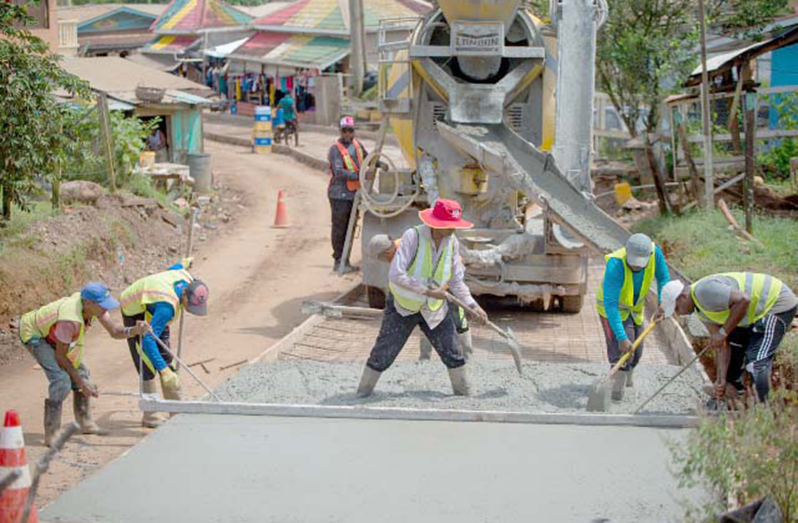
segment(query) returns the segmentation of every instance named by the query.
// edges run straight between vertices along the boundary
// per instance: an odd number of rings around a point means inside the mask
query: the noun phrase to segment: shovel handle
[[[446,294],[448,300],[461,308],[474,318],[476,315],[471,309],[471,308],[454,295],[447,291]],[[506,338],[510,338],[509,337],[506,332],[493,322],[489,320],[486,323],[488,327],[501,335]]]
[[[660,320],[650,322],[648,326],[643,331],[635,340],[630,350],[622,356],[609,372],[609,378],[613,377],[627,362],[632,356],[637,348],[653,329]]]

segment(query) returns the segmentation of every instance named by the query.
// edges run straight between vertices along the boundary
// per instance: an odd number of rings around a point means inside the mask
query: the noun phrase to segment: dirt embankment
[[[115,295],[141,276],[161,270],[181,260],[186,244],[187,220],[178,214],[160,206],[155,201],[126,194],[105,194],[92,205],[76,205],[65,209],[63,213],[35,222],[19,235],[6,239],[0,247],[0,365],[21,359],[23,353],[19,350],[16,323],[19,315],[58,298],[75,292],[88,281],[101,281],[110,287]],[[200,207],[199,225],[195,227],[195,243],[203,241],[230,223],[241,204],[242,196],[227,188],[218,186],[215,194]]]

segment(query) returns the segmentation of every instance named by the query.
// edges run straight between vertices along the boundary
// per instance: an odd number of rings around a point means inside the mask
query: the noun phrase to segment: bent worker
[[[183,263],[175,264],[166,271],[141,278],[124,290],[121,296],[121,306],[125,325],[132,325],[146,318],[151,325],[152,333],[159,338],[166,347],[170,347],[170,326],[184,310],[194,315],[205,316],[207,312],[208,288],[201,280],[195,278],[183,267],[190,264],[190,258]],[[159,375],[164,399],[173,400],[181,400],[181,383],[177,374],[173,355],[159,345],[149,332],[145,335],[127,339],[132,360],[137,371],[143,371],[143,393],[153,394],[157,392],[155,377]],[[148,428],[155,428],[163,422],[155,413],[144,412],[141,425]]]
[[[439,199],[432,209],[420,211],[419,215],[423,224],[409,229],[403,234],[399,248],[392,261],[389,276],[389,289],[380,332],[366,364],[357,392],[360,397],[370,396],[381,374],[392,365],[417,325],[433,345],[447,369],[455,395],[469,395],[470,389],[465,370],[466,361],[460,350],[454,318],[448,312],[446,297],[447,290],[469,306],[470,312],[482,321],[487,320],[487,315],[474,299],[464,281],[464,268],[459,253],[459,244],[454,233],[456,229],[468,229],[473,225],[462,218],[460,205],[456,201]]]
[[[355,195],[360,186],[359,177],[360,170],[364,159],[368,154],[366,150],[355,137],[355,124],[353,116],[343,116],[340,121],[340,137],[329,150],[328,157],[330,168],[330,178],[328,188],[328,194],[331,210],[331,239],[334,261],[333,270],[338,271],[339,264],[343,263],[345,272],[355,272],[358,268],[350,265],[347,252],[347,258],[342,260],[350,216],[352,212]]]
[[[605,256],[606,264],[603,280],[597,292],[597,308],[605,336],[609,363],[613,367],[624,354],[630,351],[634,342],[642,332],[644,325],[644,313],[646,297],[655,278],[658,288],[658,296],[661,296],[662,290],[669,281],[669,273],[666,261],[659,247],[645,234],[634,234],[629,238],[625,247]],[[612,399],[619,402],[623,397],[625,387],[633,387],[633,372],[640,362],[644,348],[641,341],[630,359],[613,378],[612,391]]]
[[[449,307],[449,312],[454,318],[456,328],[458,336],[460,349],[464,358],[468,360],[473,352],[473,346],[471,333],[466,313],[463,308],[458,305],[453,305]],[[372,257],[380,261],[391,263],[401,243],[401,239],[391,240],[387,235],[382,234],[373,236],[369,242],[369,252]],[[419,360],[429,360],[431,356],[432,347],[428,339],[424,336],[421,343]]]
[[[91,383],[89,369],[83,362],[84,335],[95,317],[113,339],[123,339],[135,336],[147,331],[149,325],[141,321],[123,328],[113,321],[108,311],[118,308],[120,303],[112,297],[107,287],[101,283],[93,282],[84,286],[81,291],[55,301],[20,317],[20,340],[42,368],[49,382],[49,394],[44,406],[44,441],[46,446],[51,446],[61,425],[62,404],[72,389],[74,416],[84,434],[101,434],[100,429],[91,416],[90,397],[98,397],[97,388]]]
[[[770,380],[775,354],[785,334],[789,329],[798,309],[798,299],[789,287],[771,275],[746,272],[736,272],[710,275],[691,285],[687,285],[675,280],[666,285],[661,297],[665,316],[673,314],[686,315],[695,312],[708,329],[710,336],[710,343],[718,352],[718,372],[714,393],[720,401],[729,394],[740,395],[744,392],[742,377],[744,369],[751,375],[758,399],[763,402],[767,401],[770,390]]]

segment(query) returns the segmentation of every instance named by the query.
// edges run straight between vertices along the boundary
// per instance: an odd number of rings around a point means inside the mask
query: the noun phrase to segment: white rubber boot
[[[157,428],[163,424],[164,420],[156,412],[144,412],[142,416],[142,426],[146,428]],[[144,394],[157,394],[157,383],[155,379],[150,380],[144,380],[142,385]]]
[[[470,396],[470,384],[467,377],[465,364],[463,366],[453,369],[448,369],[448,372],[454,395],[461,396]]]
[[[357,390],[357,396],[362,398],[370,396],[373,392],[376,385],[381,375],[381,372],[374,370],[365,365],[363,374]]]

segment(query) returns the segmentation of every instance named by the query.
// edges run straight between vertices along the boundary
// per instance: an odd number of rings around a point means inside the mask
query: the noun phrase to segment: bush
[[[675,472],[681,488],[704,488],[714,496],[702,506],[694,504],[687,507],[686,519],[690,521],[702,521],[727,510],[726,501],[729,495],[742,506],[770,494],[780,507],[786,523],[798,523],[798,421],[798,407],[793,399],[786,402],[782,391],[775,394],[770,406],[760,405],[738,415],[704,419],[699,427],[689,435],[686,444],[671,445],[671,452],[677,467]]]

